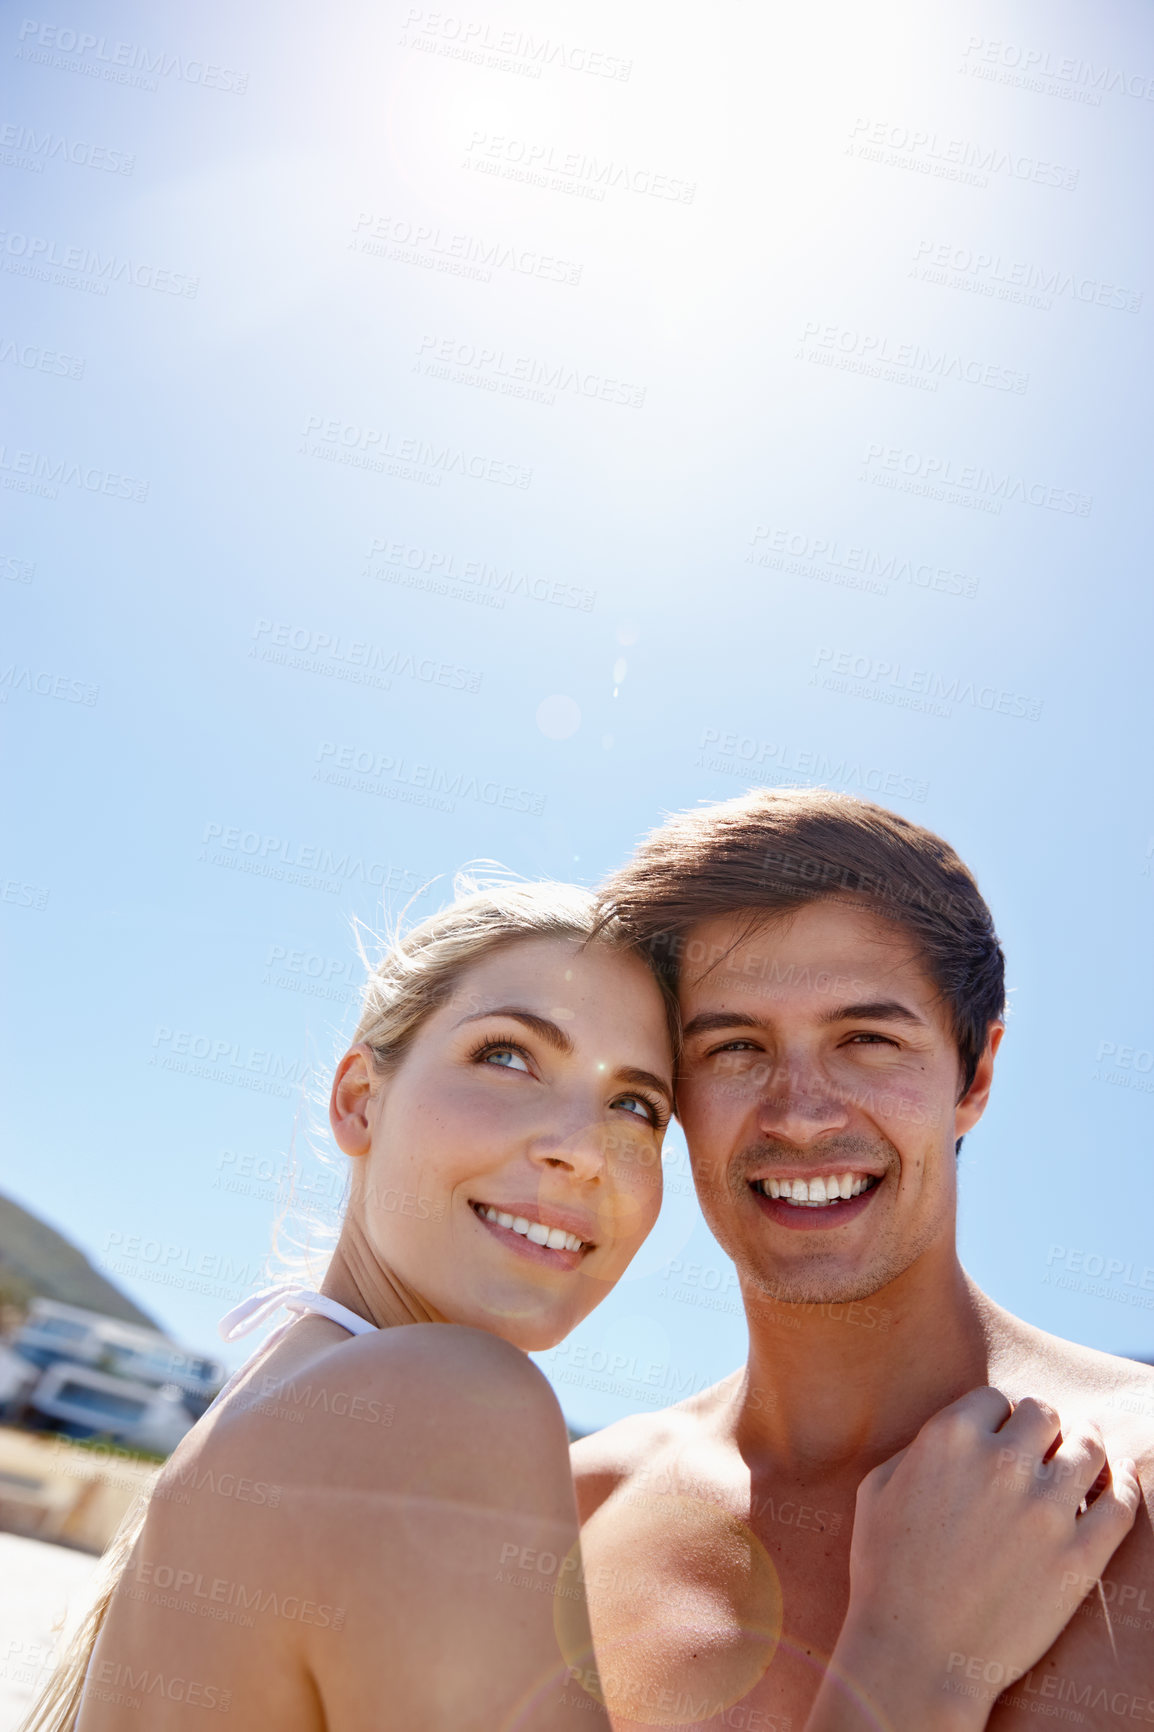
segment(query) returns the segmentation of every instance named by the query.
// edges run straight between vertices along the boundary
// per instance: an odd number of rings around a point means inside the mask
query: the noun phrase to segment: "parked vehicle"
[[[206,1408],[225,1377],[224,1367],[213,1359],[191,1353],[161,1334],[53,1300],[34,1299],[26,1320],[12,1340],[11,1349],[33,1371],[30,1384],[10,1376],[16,1387],[5,1403],[8,1422],[78,1438],[101,1436],[133,1448],[168,1454]]]

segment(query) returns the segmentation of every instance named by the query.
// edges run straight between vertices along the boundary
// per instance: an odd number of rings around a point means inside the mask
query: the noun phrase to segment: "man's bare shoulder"
[[[1128,1454],[1142,1466],[1154,1468],[1154,1368],[1142,1362],[1082,1346],[1032,1326],[983,1298],[982,1306],[991,1347],[990,1380],[1014,1401],[1029,1393],[1053,1404],[1066,1424],[1090,1419],[1097,1424],[1111,1453]]]
[[[664,1414],[645,1414],[628,1417],[574,1442],[569,1452],[580,1517],[583,1524],[616,1491],[629,1482],[653,1455],[662,1451],[669,1441],[670,1425]]]
[[[739,1373],[677,1405],[651,1413],[632,1415],[573,1443],[570,1456],[582,1524],[615,1492],[640,1484],[655,1474],[670,1456],[687,1454],[709,1435],[721,1407],[731,1398],[734,1382]]]

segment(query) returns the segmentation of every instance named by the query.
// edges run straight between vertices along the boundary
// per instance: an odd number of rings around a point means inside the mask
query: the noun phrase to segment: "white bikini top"
[[[286,1334],[300,1316],[312,1313],[324,1316],[354,1335],[375,1332],[377,1326],[341,1304],[315,1291],[289,1283],[283,1283],[251,1296],[233,1308],[219,1321],[218,1332],[225,1342],[235,1341],[252,1332],[283,1308],[293,1314],[268,1335],[257,1351],[262,1353]],[[225,1383],[214,1399],[213,1406],[231,1391],[248,1368],[252,1356]]]

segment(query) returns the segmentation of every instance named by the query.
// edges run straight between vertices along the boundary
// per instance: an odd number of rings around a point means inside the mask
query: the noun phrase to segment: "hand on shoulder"
[[[912,1444],[868,1474],[859,1487],[851,1553],[851,1604],[809,1732],[848,1725],[838,1698],[850,1682],[886,1704],[915,1702],[919,1726],[985,1725],[994,1697],[1036,1663],[1072,1616],[1088,1582],[1098,1577],[1134,1523],[1141,1495],[1132,1462],[1108,1457],[1094,1428],[1062,1423],[1053,1407],[1028,1396],[1013,1406],[996,1388],[974,1389],[926,1422]]]

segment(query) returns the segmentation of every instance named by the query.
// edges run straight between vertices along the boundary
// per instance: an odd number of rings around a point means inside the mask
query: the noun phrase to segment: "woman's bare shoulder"
[[[340,1340],[306,1357],[274,1355],[190,1435],[161,1477],[185,1485],[225,1471],[273,1485],[334,1484],[383,1490],[397,1478],[412,1489],[415,1480],[435,1480],[440,1495],[450,1495],[455,1480],[476,1488],[490,1470],[502,1482],[513,1469],[527,1476],[525,1492],[541,1481],[542,1463],[548,1464],[547,1483],[557,1483],[557,1462],[567,1463],[567,1436],[563,1415],[546,1379],[522,1351],[486,1331],[458,1325],[413,1324]]]
[[[362,1367],[388,1417],[392,1449],[407,1474],[415,1453],[425,1477],[433,1474],[446,1494],[453,1479],[466,1479],[475,1490],[488,1477],[520,1484],[520,1496],[528,1496],[543,1479],[554,1485],[562,1474],[568,1492],[568,1436],[560,1407],[546,1378],[525,1354],[494,1334],[463,1325],[411,1325],[357,1340],[347,1368]],[[444,1446],[450,1437],[456,1445],[449,1451]]]
[[[442,1634],[447,1616],[455,1629],[451,1723],[461,1728],[500,1723],[510,1704],[489,1700],[497,1686],[514,1698],[557,1663],[550,1595],[527,1592],[508,1576],[514,1560],[570,1557],[578,1532],[563,1416],[545,1378],[524,1354],[491,1334],[453,1325],[412,1325],[350,1339],[300,1338],[287,1356],[275,1349],[185,1440],[164,1470],[114,1620],[109,1651],[133,1661],[160,1642],[180,1638],[171,1663],[195,1660],[247,1702],[244,1679],[293,1678],[299,1696],[321,1701],[329,1724],[370,1724],[384,1697],[395,1703],[399,1724],[429,1724],[429,1665],[445,1685]],[[174,1593],[194,1611],[204,1616],[171,1617]]]
[[[331,1597],[344,1573],[351,1537],[368,1522],[382,1563],[396,1541],[404,1552],[409,1517],[416,1508],[536,1513],[537,1519],[568,1521],[574,1512],[564,1419],[546,1380],[522,1352],[486,1332],[450,1325],[413,1325],[328,1343],[296,1343],[288,1355],[275,1351],[193,1429],[166,1463],[153,1492],[133,1566],[151,1586],[157,1568],[175,1581],[241,1578],[258,1557],[267,1571],[315,1577],[329,1585],[311,1591],[311,1599]]]
[[[378,1367],[381,1375],[407,1385],[450,1376],[470,1382],[479,1379],[498,1381],[505,1389],[531,1391],[553,1399],[546,1379],[524,1352],[489,1331],[458,1324],[427,1323],[407,1325],[357,1337],[348,1343],[349,1363],[355,1358],[367,1368]]]

